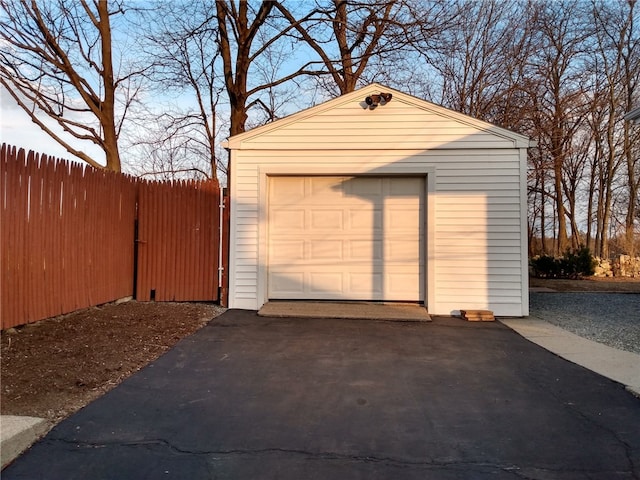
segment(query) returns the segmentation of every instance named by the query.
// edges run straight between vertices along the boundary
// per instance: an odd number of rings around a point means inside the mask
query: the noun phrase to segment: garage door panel
[[[326,240],[319,242],[302,239],[288,239],[272,239],[270,263],[271,267],[286,265],[294,262],[303,265],[312,265],[318,263],[327,263],[335,267],[335,262],[340,262],[346,265],[363,265],[371,262],[375,264],[384,262],[390,265],[411,263],[417,258],[423,258],[417,244],[411,239],[392,239],[385,242],[364,240]]]
[[[283,298],[295,298],[300,295],[304,294],[304,272],[288,272],[285,274],[279,274],[275,272],[269,279],[272,284],[272,288],[284,295],[289,296]]]
[[[398,233],[398,230],[407,231],[414,233],[416,226],[420,221],[420,215],[419,204],[414,204],[416,205],[403,206],[403,208],[389,208],[385,215],[384,222],[385,230],[390,234]]]
[[[415,241],[407,239],[400,239],[396,240],[387,241],[387,251],[384,252],[384,257],[388,263],[395,263],[406,264],[411,263],[420,258],[419,248]]]
[[[312,294],[328,294],[330,293],[338,295],[342,293],[344,289],[343,284],[343,275],[339,272],[315,272],[313,271],[308,273],[307,284],[307,293]]]
[[[305,242],[301,239],[296,240],[280,239],[272,240],[271,257],[271,261],[272,265],[285,264],[292,262],[305,261],[305,256],[304,252],[305,246]]]
[[[414,177],[408,177],[404,178],[400,177],[401,178],[394,178],[393,181],[388,183],[387,197],[402,197],[400,198],[414,197],[418,198],[422,196],[424,187],[422,178]]]
[[[303,201],[305,197],[305,184],[298,181],[297,177],[279,177],[277,188],[272,189],[270,192],[270,196],[269,200],[272,205],[296,205]]]
[[[386,278],[387,283],[386,286],[391,295],[397,296],[401,296],[413,285],[417,285],[420,280],[419,272],[399,272],[388,274]]]
[[[348,294],[357,299],[366,299],[372,292],[376,295],[383,295],[383,277],[382,273],[374,273],[368,272],[366,273],[351,273],[347,274],[349,285]]]
[[[395,300],[412,300],[406,297],[408,289],[413,288],[420,280],[419,271],[375,272],[369,271],[344,272],[340,273],[319,271],[305,272],[300,271],[296,272],[272,272],[271,278],[279,294],[278,298],[287,299],[295,299],[299,298],[312,299],[373,300],[384,300],[383,296],[393,295]]]
[[[422,229],[424,216],[424,182],[422,178],[344,177],[271,177],[270,182],[268,219],[269,225],[268,296],[274,299],[409,300],[415,301],[423,299],[424,257],[424,237]],[[296,202],[286,201],[282,192],[294,195]],[[276,201],[272,201],[272,192],[278,192]]]
[[[372,240],[352,240],[348,241],[349,247],[348,251],[349,255],[348,260],[364,261],[382,261],[382,241],[378,240],[370,241]]]
[[[344,258],[343,251],[343,241],[337,240],[326,240],[322,242],[315,242],[307,241],[309,252],[308,260],[312,263],[316,261],[333,260],[340,260]]]
[[[306,200],[313,201],[317,198],[333,192],[341,192],[342,188],[341,186],[344,181],[344,177],[329,177],[320,176],[316,177],[308,177],[306,178],[296,177],[304,182],[308,192]],[[331,196],[331,199],[335,200],[335,196]]]
[[[340,209],[316,209],[310,210],[307,214],[310,220],[309,223],[309,227],[314,230],[325,230],[344,229],[344,213],[341,207]]]
[[[374,209],[370,204],[356,210],[349,210],[348,215],[349,221],[348,226],[352,232],[359,231],[369,234],[373,231],[381,231],[383,224],[383,214],[381,209]]]
[[[304,233],[305,229],[305,210],[287,209],[280,211],[274,211],[272,217],[271,226],[271,230],[273,234],[283,233],[290,234],[295,232],[300,233]]]
[[[383,187],[383,180],[380,178],[367,178],[364,177],[360,178],[352,178],[344,180],[343,183],[345,186],[344,190],[346,195],[362,198],[380,197],[382,195]]]

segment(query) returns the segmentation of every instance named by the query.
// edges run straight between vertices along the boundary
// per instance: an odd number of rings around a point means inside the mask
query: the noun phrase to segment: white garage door
[[[424,179],[419,177],[269,177],[268,238],[269,252],[268,269],[268,295],[270,299],[383,300],[398,301],[420,301],[424,299]]]

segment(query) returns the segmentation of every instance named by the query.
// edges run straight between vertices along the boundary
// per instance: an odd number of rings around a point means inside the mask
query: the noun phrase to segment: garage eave
[[[630,121],[637,123],[640,123],[640,107],[638,107],[633,109],[625,115],[624,119]]]

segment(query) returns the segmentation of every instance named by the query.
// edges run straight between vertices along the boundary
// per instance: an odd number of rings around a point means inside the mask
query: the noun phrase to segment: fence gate
[[[218,301],[218,280],[220,225],[220,191],[216,181],[166,183],[144,182],[139,183],[136,242],[137,256],[135,280],[135,298],[140,301]]]

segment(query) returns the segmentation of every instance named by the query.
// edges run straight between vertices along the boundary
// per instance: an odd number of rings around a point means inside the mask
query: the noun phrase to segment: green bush
[[[595,272],[596,261],[592,256],[589,249],[582,245],[577,251],[572,251],[568,250],[563,257],[566,263],[566,268],[572,278],[578,278],[586,276],[592,276]]]
[[[547,255],[543,255],[530,259],[530,265],[534,276],[541,278],[579,278],[593,275],[595,271],[596,262],[587,247],[582,246],[576,251],[568,249],[563,256],[559,258]]]
[[[560,264],[559,260],[552,256],[546,255],[541,255],[530,259],[530,265],[532,269],[533,276],[540,278],[558,278],[560,270]]]

